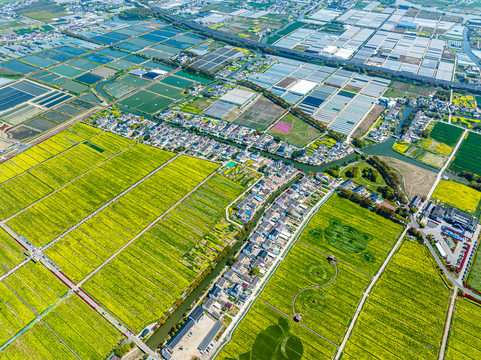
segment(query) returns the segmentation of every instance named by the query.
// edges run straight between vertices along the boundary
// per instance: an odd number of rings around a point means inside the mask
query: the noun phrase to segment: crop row
[[[12,238],[8,234],[2,230],[0,230],[0,273],[4,273],[13,267],[24,258],[23,252],[23,248]]]
[[[16,294],[38,315],[56,302],[61,296],[67,292],[67,287],[50,272],[47,268],[40,264],[35,264],[31,262],[23,266],[5,279],[6,284],[13,289]]]
[[[173,211],[180,209],[176,214],[186,214],[180,219],[169,214],[153,227],[86,283],[85,289],[130,327],[137,331],[141,329],[147,323],[157,320],[191,284],[197,275],[183,263],[182,258],[191,248],[197,244],[210,229],[215,226],[215,220],[222,216],[225,206],[241,193],[242,187],[218,176],[214,176],[205,183]],[[189,203],[191,197],[198,199],[208,200],[204,195],[208,193],[207,189],[218,188],[219,194],[223,191],[225,195],[223,199],[218,199],[222,207],[216,206],[216,212],[210,219],[204,216],[202,207],[195,211],[191,207],[188,214],[183,212]],[[197,177],[186,169],[177,174],[175,183],[182,183],[184,178],[192,179]],[[204,177],[211,171],[213,165],[197,160],[197,165],[201,165],[205,172]],[[196,228],[195,221],[199,218],[205,220],[209,227]],[[189,168],[198,172],[200,168],[195,169],[191,164]]]
[[[358,269],[373,276],[392,247],[401,232],[401,226],[347,200],[335,195],[328,200],[313,217],[301,235],[299,240],[308,244],[328,254],[333,254],[338,258],[348,263]],[[361,251],[346,252],[343,248],[346,244],[361,249]],[[326,229],[332,230],[336,236],[328,239],[325,233]],[[363,251],[367,254],[370,261],[365,261],[361,255]],[[333,220],[340,224],[333,229],[332,222]]]
[[[477,359],[481,358],[481,350],[480,346],[481,342],[481,305],[478,304],[470,300],[462,298],[458,298],[456,301],[456,305],[452,321],[448,342],[447,350],[445,358],[449,360],[457,359],[461,360],[468,359]]]
[[[44,322],[81,358],[85,360],[95,360],[103,358],[117,343],[122,338],[121,334],[96,312],[77,296],[72,295],[47,314],[44,318]]]
[[[88,143],[98,147],[103,150],[110,155],[115,154],[119,152],[132,145],[135,142],[128,138],[122,137],[109,132],[105,132],[100,134],[103,136],[96,136],[89,139]]]
[[[450,291],[444,284],[437,271],[421,245],[411,242],[405,242],[395,255],[377,283],[364,306],[353,332],[345,348],[345,352],[349,357],[354,358],[364,352],[369,352],[381,359],[398,358],[423,359],[437,359],[444,326],[444,322],[449,302]],[[436,299],[430,294],[435,294]]]
[[[0,184],[22,173],[57,154],[97,134],[100,130],[78,123],[71,128],[59,133],[36,146],[31,148],[1,164],[0,165]]]
[[[316,297],[321,303],[319,308],[307,309],[303,307],[302,295],[296,299],[295,311],[303,314],[303,324],[335,343],[339,344],[355,311],[363,292],[369,281],[368,277],[341,263],[337,263],[338,275],[332,284],[314,291]],[[297,293],[303,289],[319,285],[326,285],[335,278],[335,267],[329,264],[326,256],[315,252],[304,244],[298,242],[290,251],[287,257],[281,264],[260,297],[285,313],[291,314],[294,300]],[[319,273],[317,281],[315,272]]]
[[[60,235],[102,205],[145,176],[173,156],[173,154],[143,145],[138,144],[99,166],[75,181],[74,181],[15,216],[9,221],[9,225],[18,233],[23,235],[33,242],[39,245],[47,243]]]
[[[8,287],[5,283],[1,282],[0,287],[0,344],[2,344],[12,336],[19,331],[29,323],[35,319],[35,315]]]
[[[84,224],[46,252],[54,261],[58,263],[73,280],[79,281],[109,257],[111,253],[117,250],[130,240],[144,228],[204,179],[206,174],[193,171],[189,173],[187,166],[191,166],[189,157],[180,157],[172,162],[148,179],[126,194],[94,217],[97,221],[92,220]],[[84,242],[82,235],[92,224],[110,240],[106,242],[102,236],[91,236],[91,241]],[[212,171],[217,165],[215,167],[205,166],[205,171]],[[76,259],[75,263],[71,263],[72,258]]]
[[[230,342],[225,346],[217,358],[223,360],[242,358],[263,359],[268,360],[285,358],[285,353],[291,359],[328,359],[332,358],[336,351],[336,347],[305,328],[279,313],[274,309],[260,300],[256,300],[253,305],[237,327]]]
[[[81,143],[51,158],[32,169],[23,173],[0,186],[0,196],[3,200],[0,204],[0,218],[6,218],[11,216],[36,201],[63,186],[109,158],[108,155],[113,155],[116,153],[100,152],[85,144]],[[99,134],[92,138],[113,143],[112,136],[118,137],[116,138],[125,139],[112,134],[104,132]],[[130,140],[126,142],[122,140],[121,145],[117,147],[118,152],[123,150],[134,143]]]
[[[56,360],[60,359],[65,360],[77,360],[78,358],[62,343],[58,339],[43,322],[36,322],[32,327],[25,332],[4,350],[5,351],[0,352],[0,360],[22,360],[26,359],[39,360]]]

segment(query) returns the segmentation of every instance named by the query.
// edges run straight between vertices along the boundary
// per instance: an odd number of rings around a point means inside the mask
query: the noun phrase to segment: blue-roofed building
[[[417,24],[413,22],[402,20],[400,22],[399,20],[398,26],[399,28],[403,28],[407,29],[416,30],[417,26]]]

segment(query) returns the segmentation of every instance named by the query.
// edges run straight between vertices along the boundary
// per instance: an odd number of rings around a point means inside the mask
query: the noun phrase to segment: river
[[[190,306],[196,302],[210,285],[213,280],[219,275],[224,268],[228,258],[238,252],[243,243],[242,241],[238,241],[233,245],[232,249],[215,267],[191,294],[189,294],[178,308],[172,312],[171,316],[167,319],[165,323],[156,330],[149,338],[146,343],[151,349],[155,350],[167,337],[172,327],[173,327],[181,321],[185,313],[189,310]]]

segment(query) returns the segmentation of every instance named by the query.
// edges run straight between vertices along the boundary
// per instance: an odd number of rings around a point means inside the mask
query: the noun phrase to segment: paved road
[[[436,179],[433,185],[427,195],[427,201],[430,199],[435,189],[441,180],[444,172],[447,168],[453,159],[462,142],[463,142],[465,136],[468,131],[469,130],[465,129],[460,139],[453,150],[450,156],[447,160],[444,165],[438,173],[436,177]]]
[[[54,262],[44,255],[42,250],[37,248],[23,237],[19,236],[3,222],[0,221],[0,227],[4,229],[10,235],[21,245],[28,250],[28,251],[35,260],[41,263],[63,282],[68,287],[73,291],[83,300],[101,315],[130,340],[136,343],[137,346],[145,353],[157,360],[161,360],[159,356],[136,336],[132,331],[119,322],[89,296],[84,290],[79,288],[74,282],[61,272],[59,267]]]
[[[136,240],[145,233],[149,230],[159,221],[164,217],[170,213],[170,211],[174,209],[213,176],[217,173],[216,171],[212,173],[200,183],[169,208],[134,237],[120,249],[111,256],[92,272],[76,285],[80,287],[82,285],[92,277],[106,265],[116,257]]]
[[[381,267],[377,273],[372,279],[368,287],[364,293],[362,298],[350,323],[349,327],[337,352],[334,359],[338,360],[342,354],[344,348],[353,330],[364,304],[369,296],[372,289],[384,271],[387,265],[403,241],[404,237],[407,234],[407,226],[383,263]]]
[[[452,293],[446,321],[443,336],[440,350],[438,360],[443,360],[445,356],[446,347],[449,334],[454,310],[456,297],[457,297],[458,287],[455,285]]]
[[[96,210],[72,227],[52,241],[43,248],[45,250],[52,246],[61,239],[79,227],[87,221],[96,215],[116,201],[120,198],[145,181],[154,175],[176,159],[182,154],[178,154],[172,158],[135,183],[115,197]]]

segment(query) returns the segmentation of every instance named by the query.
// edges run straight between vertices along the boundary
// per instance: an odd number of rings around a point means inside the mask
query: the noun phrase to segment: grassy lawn
[[[276,128],[277,125],[271,128],[269,132],[282,139],[295,145],[302,147],[309,143],[321,134],[321,132],[310,125],[302,121],[302,120],[291,114],[290,114],[282,118],[281,122],[291,126],[288,132],[284,132]]]
[[[362,162],[357,164],[349,166],[341,171],[340,175],[343,179],[347,180],[346,172],[356,166],[359,170],[356,177],[352,178],[352,179],[356,184],[363,185],[371,192],[376,190],[378,186],[385,186],[386,184],[384,180],[380,174],[378,175],[376,184],[367,179],[362,177],[362,173],[363,169],[371,168],[371,169],[375,170],[373,167],[365,162]]]
[[[466,185],[452,181],[446,181],[442,180],[436,188],[433,194],[433,197],[441,201],[441,202],[449,204],[461,210],[466,211],[470,211],[475,212],[478,207],[481,200],[481,192],[478,191]]]

